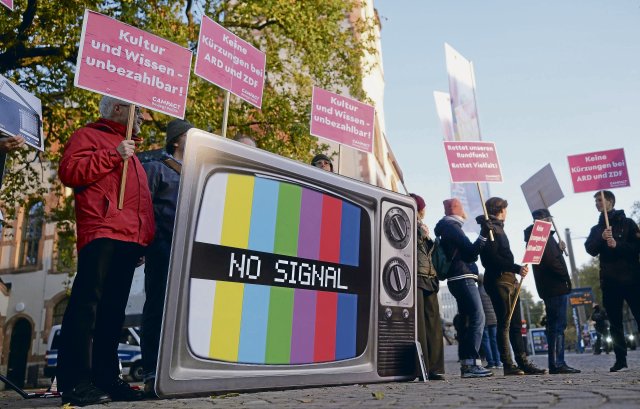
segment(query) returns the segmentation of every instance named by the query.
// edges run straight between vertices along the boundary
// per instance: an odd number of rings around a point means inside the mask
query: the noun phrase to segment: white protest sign
[[[530,211],[547,208],[559,201],[564,197],[563,193],[556,177],[550,164],[548,164],[537,172],[521,185],[521,187]]]

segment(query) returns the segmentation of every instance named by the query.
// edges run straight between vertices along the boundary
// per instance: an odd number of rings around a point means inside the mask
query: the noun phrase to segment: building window
[[[57,325],[62,324],[63,317],[67,306],[68,304],[68,297],[65,297],[65,298],[56,304],[53,309],[52,325]]]
[[[36,202],[30,206],[23,222],[21,247],[20,254],[20,266],[33,266],[38,264],[39,260],[39,254],[40,242],[42,235],[42,230],[44,222],[44,208],[42,202]]]

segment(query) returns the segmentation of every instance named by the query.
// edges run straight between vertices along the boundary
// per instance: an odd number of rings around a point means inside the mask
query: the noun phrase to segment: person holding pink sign
[[[551,231],[539,264],[533,264],[533,271],[537,292],[544,303],[547,317],[546,324],[546,332],[548,347],[548,362],[550,374],[570,374],[582,372],[567,365],[564,359],[564,334],[567,324],[567,318],[568,298],[572,288],[567,266],[563,256],[565,244],[557,242],[553,236],[554,231]],[[533,219],[551,222],[552,217],[548,209],[542,208],[532,212]],[[533,224],[525,229],[524,234],[525,243],[529,241],[533,231]]]
[[[145,171],[135,155],[135,140],[126,140],[129,104],[104,95],[99,105],[102,118],[75,131],[65,146],[58,173],[63,184],[74,189],[77,233],[78,265],[68,305],[63,318],[57,370],[57,380],[63,403],[80,406],[116,401],[132,401],[144,398],[142,391],[132,389],[120,376],[118,345],[134,271],[141,262],[145,248],[153,239],[155,227],[152,203]],[[130,161],[130,171],[127,175],[123,209],[117,209],[118,193],[124,162]],[[133,135],[139,134],[142,117],[139,111],[133,127]]]
[[[498,346],[505,376],[512,375],[538,375],[545,374],[546,370],[538,368],[532,363],[528,361],[521,331],[521,315],[518,297],[513,314],[509,321],[509,316],[516,296],[518,279],[514,275],[518,274],[524,277],[528,274],[528,266],[516,264],[514,260],[514,256],[510,249],[509,241],[504,230],[504,224],[507,217],[507,201],[498,197],[493,197],[484,202],[490,219],[494,227],[494,241],[488,241],[480,255],[482,264],[485,269],[484,282],[485,288],[491,299],[496,315],[498,323]],[[510,344],[513,349],[517,365],[515,365],[511,355]],[[477,221],[483,220],[484,216],[478,216]]]
[[[637,323],[640,327],[640,230],[634,221],[626,216],[624,210],[615,210],[615,196],[610,190],[598,191],[594,196],[597,210],[601,213],[597,224],[591,228],[590,234],[585,242],[585,250],[594,257],[599,256],[601,287],[604,307],[609,317],[610,325],[610,332],[613,339],[616,360],[610,371],[615,372],[627,369],[626,350],[626,344],[622,322],[622,316],[623,302],[626,300]],[[609,226],[607,228],[604,211],[607,212]]]

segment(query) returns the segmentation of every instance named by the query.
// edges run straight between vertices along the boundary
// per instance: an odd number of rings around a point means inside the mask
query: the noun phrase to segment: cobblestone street
[[[501,370],[495,372],[495,377],[484,379],[460,379],[458,365],[455,361],[456,346],[448,346],[445,350],[446,358],[447,380],[443,382],[420,383],[416,382],[358,385],[247,393],[232,393],[218,396],[186,399],[152,400],[133,403],[118,402],[93,407],[154,409],[175,408],[256,408],[264,407],[291,408],[341,408],[345,407],[414,408],[424,407],[471,408],[640,408],[640,351],[630,351],[628,356],[629,370],[617,373],[610,373],[609,368],[614,362],[614,355],[568,354],[567,360],[570,365],[582,370],[582,374],[504,377]],[[0,409],[60,407],[60,399],[23,400],[13,391],[0,392]],[[531,357],[535,363],[546,368],[546,355]]]

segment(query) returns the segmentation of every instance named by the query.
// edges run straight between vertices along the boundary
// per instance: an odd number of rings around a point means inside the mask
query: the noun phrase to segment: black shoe
[[[615,364],[610,368],[610,372],[618,372],[623,371],[628,368],[626,360],[622,361],[620,361],[616,360]]]
[[[428,375],[428,379],[431,380],[440,381],[444,381],[445,379],[444,375],[434,372],[429,372]]]
[[[144,391],[137,389],[132,389],[130,385],[126,382],[120,378],[116,378],[112,383],[108,384],[101,384],[102,389],[106,391],[111,397],[111,401],[136,401],[144,399]]]
[[[87,381],[78,385],[69,391],[62,393],[62,404],[69,404],[73,406],[81,406],[107,403],[111,401],[111,396]]]
[[[546,369],[539,368],[532,363],[531,362],[527,362],[519,366],[522,371],[527,375],[542,375],[547,373]]]
[[[554,368],[550,368],[549,371],[550,374],[572,374],[581,373],[581,371],[577,369],[568,366],[568,365],[564,365],[559,367]]]
[[[504,364],[503,366],[504,376],[525,375],[525,372],[518,367],[518,366],[511,364]]]
[[[463,365],[461,368],[461,378],[480,378],[489,377],[493,375],[493,373],[479,366],[475,365]]]

